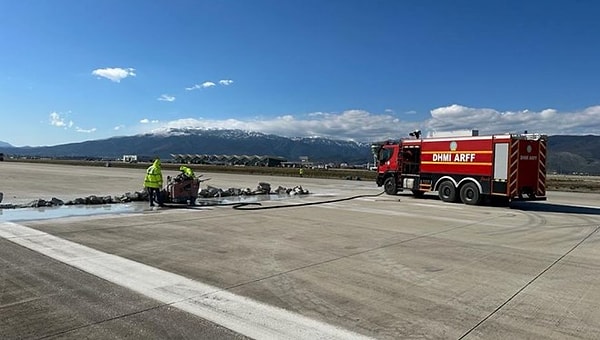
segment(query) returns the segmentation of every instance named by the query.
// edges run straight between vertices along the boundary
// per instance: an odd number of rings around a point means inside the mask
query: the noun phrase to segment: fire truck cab
[[[539,134],[512,134],[432,138],[421,138],[418,133],[415,139],[374,143],[371,147],[376,160],[378,174],[376,180],[377,186],[383,186],[386,193],[392,196],[403,190],[411,190],[415,196],[422,196],[425,192],[436,191],[443,202],[461,202],[473,205],[480,204],[484,198],[498,198],[507,201],[519,199],[546,200],[546,154],[547,136]]]

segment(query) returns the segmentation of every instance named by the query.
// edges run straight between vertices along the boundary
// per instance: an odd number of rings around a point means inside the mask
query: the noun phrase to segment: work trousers
[[[156,202],[161,206],[163,205],[161,194],[159,188],[154,188],[148,187],[147,190],[148,190],[150,206],[153,206],[155,201]]]

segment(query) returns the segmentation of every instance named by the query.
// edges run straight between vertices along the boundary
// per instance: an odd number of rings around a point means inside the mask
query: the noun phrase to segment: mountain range
[[[295,161],[304,156],[315,162],[330,162],[365,163],[372,159],[369,145],[351,141],[334,140],[323,138],[290,138],[269,134],[236,130],[174,129],[170,129],[157,133],[118,137],[52,146],[12,148],[0,147],[0,152],[25,156],[80,158],[84,157],[95,158],[117,159],[126,154],[131,154],[148,157],[158,156],[164,159],[170,159],[172,154],[205,154],[228,155],[254,155],[283,157],[290,161]]]
[[[10,144],[5,142],[0,141],[0,148],[9,148],[14,147]]]
[[[236,130],[174,129],[170,129],[157,133],[118,137],[52,146],[32,147],[14,147],[5,142],[0,142],[0,151],[8,155],[67,158],[88,158],[119,159],[126,154],[133,154],[149,158],[158,156],[164,159],[170,159],[172,154],[260,155],[264,155],[282,157],[290,161],[298,161],[300,157],[307,156],[312,162],[343,162],[351,164],[364,164],[373,161],[369,143],[335,140],[323,138],[290,138],[269,134]],[[585,136],[569,136],[558,135],[549,137],[547,165],[548,172],[600,174],[600,136],[591,135]]]

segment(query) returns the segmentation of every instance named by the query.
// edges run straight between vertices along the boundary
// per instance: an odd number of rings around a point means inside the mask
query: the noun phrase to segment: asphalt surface
[[[301,185],[313,194],[302,197],[284,197],[262,201],[256,208],[320,202],[365,195],[357,198],[329,203],[257,210],[236,210],[229,206],[205,206],[194,209],[151,209],[140,203],[117,211],[105,206],[102,215],[91,209],[88,216],[72,216],[68,209],[56,211],[46,220],[46,212],[25,212],[23,216],[5,211],[0,216],[0,339],[45,338],[223,339],[234,338],[322,338],[539,339],[596,339],[600,333],[600,287],[597,283],[600,272],[600,194],[550,192],[547,202],[513,202],[509,207],[473,206],[440,202],[434,195],[417,200],[408,195],[384,196],[373,182],[312,179],[308,170],[304,178],[211,174],[208,184],[222,188],[255,188],[259,182],[270,182],[272,187]],[[4,193],[4,203],[23,203],[37,198],[67,200],[87,195],[116,195],[140,189],[144,171],[132,169],[80,167],[0,162],[0,191]]]

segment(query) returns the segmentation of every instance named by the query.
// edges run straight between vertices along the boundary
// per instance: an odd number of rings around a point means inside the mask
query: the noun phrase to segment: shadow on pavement
[[[585,207],[568,205],[564,205],[541,202],[513,202],[510,204],[510,208],[519,210],[528,211],[551,212],[561,213],[578,214],[600,215],[600,208],[592,207]]]

